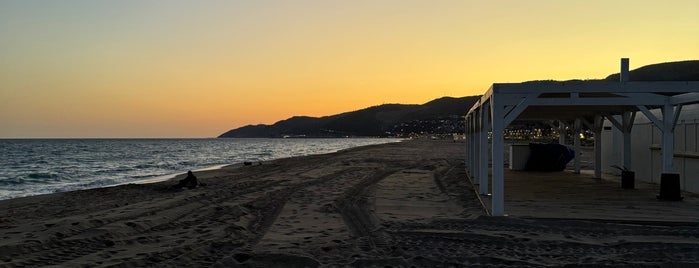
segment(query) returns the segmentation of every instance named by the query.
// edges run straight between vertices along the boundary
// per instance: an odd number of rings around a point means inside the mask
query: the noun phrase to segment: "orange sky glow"
[[[699,1],[604,1],[600,0],[462,1],[451,0],[437,1],[395,0],[363,1],[304,0],[296,1],[44,1],[0,1],[0,138],[77,137],[214,137],[230,129],[250,124],[270,124],[295,115],[324,116],[387,103],[419,104],[444,96],[458,97],[482,94],[492,83],[550,79],[558,80],[602,78],[619,70],[619,58],[629,57],[632,69],[649,64],[699,58]]]

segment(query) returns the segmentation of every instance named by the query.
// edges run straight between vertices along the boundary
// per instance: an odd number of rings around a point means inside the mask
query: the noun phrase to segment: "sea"
[[[166,180],[189,170],[193,171],[219,168],[226,165],[245,162],[257,162],[289,157],[328,153],[359,146],[396,142],[401,139],[384,138],[290,139],[223,139],[212,138],[208,139],[0,139],[0,200],[42,194],[112,186],[131,183],[146,183]]]

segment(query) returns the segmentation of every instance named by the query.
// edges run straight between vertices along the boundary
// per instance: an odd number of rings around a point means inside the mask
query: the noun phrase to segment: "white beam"
[[[677,123],[677,122],[679,118],[683,105],[681,104],[680,104],[676,106],[677,108],[675,109],[673,118],[672,123],[672,127],[673,133]]]
[[[563,120],[558,120],[558,121],[559,141],[559,144],[564,145],[565,145],[566,135],[566,126]]]
[[[581,121],[578,117],[578,119],[575,119],[574,126],[574,133],[572,139],[573,137],[574,145],[574,173],[579,175],[580,171],[580,160],[581,154],[580,149],[580,139],[579,135],[581,130]]]
[[[614,94],[637,100],[640,102],[653,102],[657,100],[665,100],[669,98],[668,96],[659,94],[651,93],[612,93]]]
[[[595,163],[595,168],[594,173],[595,178],[601,178],[602,168],[602,133],[603,127],[604,117],[597,115],[599,116],[595,116],[593,125],[592,129],[593,129],[595,137],[594,143]]]
[[[638,81],[621,83],[617,82],[597,81],[572,81],[570,82],[538,82],[516,83],[495,83],[490,88],[488,92],[500,94],[506,94],[510,93],[519,94],[523,92],[530,93],[571,93],[575,92],[582,93],[612,93],[616,94],[623,93],[666,93],[689,92],[699,92],[699,82],[695,81]]]
[[[674,130],[678,119],[682,109],[683,105],[677,105],[677,109],[673,104],[668,101],[661,109],[663,121],[660,120],[654,115],[644,106],[638,106],[639,110],[662,131],[662,173],[670,173],[674,172]]]
[[[611,122],[614,127],[620,131],[623,131],[623,127],[622,123],[621,123],[613,116],[607,116],[607,119]]]
[[[472,139],[473,146],[473,150],[472,155],[473,163],[472,170],[473,176],[475,181],[477,181],[478,171],[478,158],[479,146],[478,139],[479,135],[478,130],[478,116],[477,118],[478,113],[474,113],[472,118],[472,122],[473,128],[472,127],[473,137],[473,141]]]
[[[470,115],[466,115],[465,118],[464,116],[465,120],[464,132],[466,135],[466,141],[465,139],[466,145],[466,156],[465,160],[466,166],[466,175],[467,173],[469,179],[471,179],[471,151],[473,150],[473,146],[471,143],[471,122]],[[474,183],[473,179],[470,183]]]
[[[632,169],[631,162],[631,131],[635,117],[636,112],[624,112],[622,115],[622,129],[621,129],[623,137],[623,166],[628,169]]]
[[[670,97],[670,103],[674,105],[679,104],[688,104],[699,103],[699,92],[689,92],[691,93],[686,93],[677,95]]]
[[[497,97],[493,96],[490,103],[492,124],[492,203],[491,207],[493,216],[504,216],[504,132],[505,125],[503,124],[504,118],[504,112],[503,107],[498,101]]]
[[[470,166],[470,177],[473,183],[477,183],[475,169],[477,145],[476,142],[476,134],[474,122],[474,118],[475,114],[473,113],[469,115],[470,139],[469,141],[471,146],[469,147],[471,148],[469,156]]]
[[[478,100],[477,100],[469,110],[468,109],[467,115],[471,115],[480,105],[480,103],[482,99],[482,98]]]
[[[468,168],[468,176],[472,183],[476,183],[473,180],[473,161],[471,153],[473,152],[473,132],[471,128],[471,114],[467,114],[469,115],[466,115],[466,142],[468,145],[468,155],[466,155],[466,160]]]
[[[469,147],[468,136],[470,135],[468,131],[468,116],[463,116],[464,120],[464,148],[464,159],[465,171],[468,177],[469,167],[469,156],[468,158],[469,151]]]
[[[504,108],[504,114],[506,115],[510,113],[517,105],[518,104],[514,104],[510,105],[505,105]]]
[[[608,98],[581,98],[577,99],[567,98],[537,98],[530,101],[530,106],[625,106],[648,105],[662,105],[665,103],[665,99],[643,100],[644,101],[630,98],[610,97]]]
[[[659,128],[660,129],[662,129],[664,124],[654,115],[648,110],[646,106],[640,105],[637,106],[637,107],[649,120],[655,124],[655,126]]]
[[[480,185],[479,186],[479,192],[484,195],[488,194],[488,181],[489,177],[488,174],[489,170],[488,169],[489,155],[488,150],[490,149],[488,145],[488,132],[490,128],[490,110],[487,103],[481,106],[482,110],[481,123],[482,128],[480,133],[480,146],[479,161],[480,165],[479,170],[480,171],[479,176]]]
[[[674,117],[673,106],[669,103],[662,107],[663,120],[662,137],[662,173],[672,173],[674,170],[673,158],[674,156],[674,135],[672,122]]]
[[[618,126],[615,125],[612,129],[612,137],[611,144],[606,146],[612,146],[613,160],[614,164],[621,166],[623,166],[623,149],[622,128],[621,123],[618,123]],[[613,116],[607,116],[607,118],[611,123],[613,119],[616,123],[621,121],[621,115],[615,115]]]
[[[473,119],[472,117],[473,123],[473,134],[474,132],[473,141],[474,149],[472,154],[473,160],[473,176],[475,181],[478,182],[478,178],[479,172],[478,173],[479,164],[478,166],[479,156],[480,145],[479,142],[479,125],[478,127],[479,121],[479,117],[478,111],[473,114]]]
[[[539,94],[529,94],[523,98],[511,109],[507,112],[506,112],[504,120],[504,125],[508,125],[510,124],[528,107],[531,100],[537,98]]]

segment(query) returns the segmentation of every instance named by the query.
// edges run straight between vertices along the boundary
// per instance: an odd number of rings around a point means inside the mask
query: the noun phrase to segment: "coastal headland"
[[[615,266],[645,267],[699,265],[699,227],[696,222],[668,222],[601,220],[585,220],[582,214],[572,219],[556,218],[555,206],[548,204],[544,217],[490,217],[464,172],[464,144],[445,140],[414,140],[404,142],[360,147],[329,154],[289,158],[247,165],[239,164],[195,174],[203,185],[194,189],[176,190],[171,188],[182,175],[170,181],[148,184],[137,184],[36,196],[0,201],[0,267],[60,266],[139,267],[307,267],[330,266],[379,267],[458,267]],[[529,203],[513,207],[520,210],[537,209],[535,192],[525,196]],[[595,213],[604,213],[605,202],[597,202]]]

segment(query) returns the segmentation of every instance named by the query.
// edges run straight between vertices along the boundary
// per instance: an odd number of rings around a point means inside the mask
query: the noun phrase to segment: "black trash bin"
[[[681,196],[680,179],[679,174],[675,173],[661,173],[660,194],[656,197],[661,200],[680,201],[684,198]]]
[[[634,189],[635,187],[635,172],[631,171],[629,171],[624,170],[621,174],[621,187],[624,189]]]

